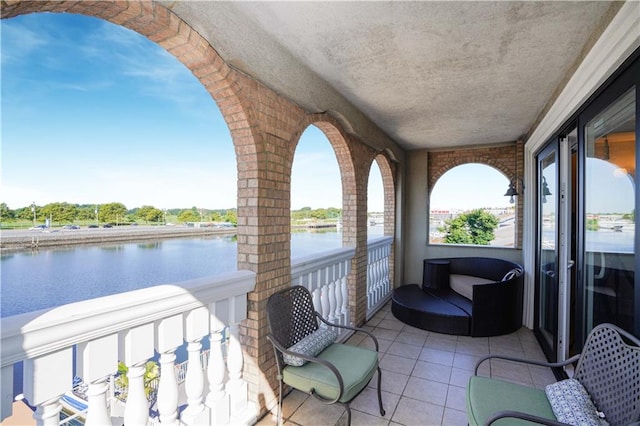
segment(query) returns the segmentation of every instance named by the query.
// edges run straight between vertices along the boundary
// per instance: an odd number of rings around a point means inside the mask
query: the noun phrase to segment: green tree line
[[[115,202],[95,205],[81,204],[74,204],[63,202],[54,202],[42,206],[34,205],[13,209],[8,208],[7,203],[0,203],[0,221],[3,225],[13,222],[27,223],[31,222],[42,223],[48,219],[57,224],[88,223],[102,223],[125,224],[137,223],[154,224],[163,224],[170,221],[185,222],[206,221],[231,223],[237,226],[237,209],[221,209],[217,210],[192,208],[188,209],[182,209],[176,208],[163,210],[150,205],[127,209],[123,203]]]

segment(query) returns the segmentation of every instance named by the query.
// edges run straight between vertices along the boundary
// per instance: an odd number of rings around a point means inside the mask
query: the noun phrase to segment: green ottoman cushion
[[[332,344],[316,357],[326,360],[335,366],[343,378],[344,392],[339,401],[345,403],[354,398],[368,383],[377,369],[378,363],[378,356],[377,352],[364,348],[343,344]],[[313,387],[319,396],[328,399],[335,399],[339,393],[339,386],[336,376],[326,367],[318,363],[310,362],[300,367],[286,366],[283,370],[283,379],[284,383],[308,393]]]
[[[483,425],[488,417],[497,412],[506,410],[522,412],[553,420],[557,420],[548,401],[544,390],[529,387],[496,379],[478,376],[472,376],[467,387],[467,418],[470,426]],[[493,425],[530,425],[534,423],[511,418],[497,420]]]

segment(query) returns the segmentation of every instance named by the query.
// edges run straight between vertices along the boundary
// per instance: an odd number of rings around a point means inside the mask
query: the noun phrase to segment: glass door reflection
[[[586,336],[595,325],[605,322],[613,323],[633,333],[634,316],[635,228],[636,120],[635,87],[624,94],[588,122],[584,129],[585,139],[584,211],[584,266],[581,305],[582,335]]]

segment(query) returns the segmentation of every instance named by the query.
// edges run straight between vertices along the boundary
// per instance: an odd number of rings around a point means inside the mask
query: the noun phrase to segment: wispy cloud
[[[45,35],[34,31],[22,24],[12,20],[3,20],[1,26],[0,35],[2,66],[6,66],[18,62],[22,62],[24,58],[33,52],[48,45],[50,41]]]

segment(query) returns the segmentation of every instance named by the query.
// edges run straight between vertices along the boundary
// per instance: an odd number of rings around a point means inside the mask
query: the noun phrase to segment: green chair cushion
[[[368,383],[377,369],[378,363],[378,356],[377,352],[365,348],[342,344],[333,343],[316,356],[333,364],[343,377],[344,391],[339,401],[345,403],[351,401]],[[313,388],[320,397],[327,399],[335,399],[339,393],[339,384],[333,372],[323,365],[314,362],[310,362],[302,366],[286,366],[283,370],[283,381],[288,385],[308,394]]]
[[[470,426],[484,425],[487,418],[496,412],[507,410],[522,412],[553,420],[557,420],[544,390],[529,387],[496,379],[478,376],[472,376],[469,382],[466,399],[468,421]],[[534,423],[511,418],[497,420],[493,425],[530,425]]]

